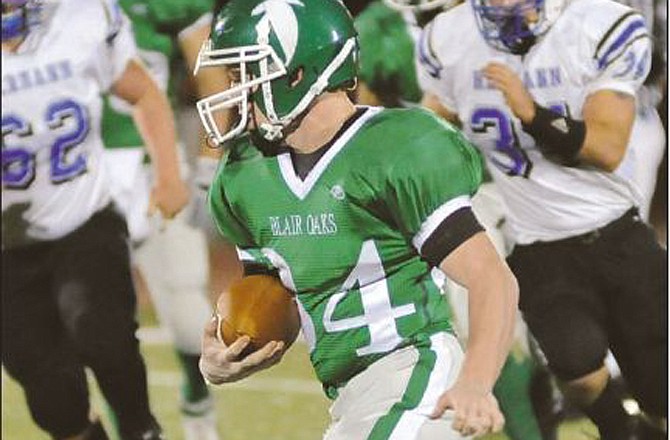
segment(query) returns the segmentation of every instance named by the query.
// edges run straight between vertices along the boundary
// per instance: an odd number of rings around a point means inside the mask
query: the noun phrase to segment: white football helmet
[[[489,45],[499,50],[516,54],[525,54],[535,42],[537,38],[547,32],[560,15],[566,5],[571,0],[471,0],[472,5],[480,32]]]

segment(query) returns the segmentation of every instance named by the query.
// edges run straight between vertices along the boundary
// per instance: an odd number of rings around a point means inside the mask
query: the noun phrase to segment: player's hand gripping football
[[[152,189],[149,205],[149,215],[151,216],[158,210],[164,219],[172,219],[185,207],[189,200],[189,190],[187,184],[180,178],[176,177],[170,179],[158,180]]]
[[[491,392],[475,385],[462,381],[457,380],[453,386],[442,394],[430,418],[439,418],[448,409],[452,409],[454,413],[453,429],[465,436],[477,436],[485,434],[498,432],[503,428],[504,418],[500,410],[496,399]]]
[[[491,62],[483,69],[483,73],[487,80],[497,89],[502,92],[507,104],[516,117],[526,124],[528,124],[535,118],[535,104],[533,98],[525,87],[521,78],[506,65],[496,62]]]
[[[215,316],[207,325],[203,334],[201,355],[199,367],[204,378],[210,383],[216,385],[224,383],[237,381],[259,371],[270,367],[280,361],[284,351],[284,341],[271,341],[258,350],[244,357],[240,356],[251,340],[248,336],[244,335],[235,340],[231,345],[227,346],[217,337],[217,331],[218,321]]]

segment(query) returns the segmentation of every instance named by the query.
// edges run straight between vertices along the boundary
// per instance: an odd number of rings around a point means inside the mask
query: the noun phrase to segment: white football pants
[[[113,199],[126,217],[131,241],[141,244],[133,250],[133,262],[142,274],[149,290],[161,324],[170,331],[177,349],[183,353],[199,355],[203,328],[211,317],[211,308],[208,297],[208,277],[209,269],[206,240],[203,232],[188,223],[190,204],[172,220],[163,220],[158,213],[150,219],[147,214],[151,184],[151,166],[141,163],[145,152],[142,148],[105,150],[105,163],[111,174]],[[185,174],[186,166],[184,162],[182,168]]]
[[[419,349],[413,346],[400,349],[382,358],[354,377],[344,386],[338,390],[338,396],[330,408],[331,422],[323,440],[363,440],[369,438],[395,440],[453,440],[465,438],[452,429],[453,411],[448,409],[440,419],[432,420],[428,417],[434,409],[441,394],[454,384],[461,367],[464,354],[456,338],[449,333],[438,333],[430,337],[431,346]]]

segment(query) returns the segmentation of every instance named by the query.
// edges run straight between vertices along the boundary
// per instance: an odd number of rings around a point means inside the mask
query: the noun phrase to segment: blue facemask
[[[526,14],[529,10],[542,11],[544,0],[526,0],[511,6],[495,6],[486,4],[486,0],[473,0],[472,4],[480,32],[489,45],[499,50],[519,55],[526,54],[536,41],[537,36],[526,21]]]
[[[26,14],[25,7],[21,7],[6,13],[2,12],[2,41],[5,41],[25,35],[26,31]]]

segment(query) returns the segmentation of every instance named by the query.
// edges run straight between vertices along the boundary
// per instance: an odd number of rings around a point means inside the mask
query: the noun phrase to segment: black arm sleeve
[[[421,257],[432,266],[437,266],[455,249],[474,235],[479,232],[484,230],[472,211],[470,207],[464,207],[456,211],[443,220],[442,222],[428,238],[422,247],[421,252]]]

